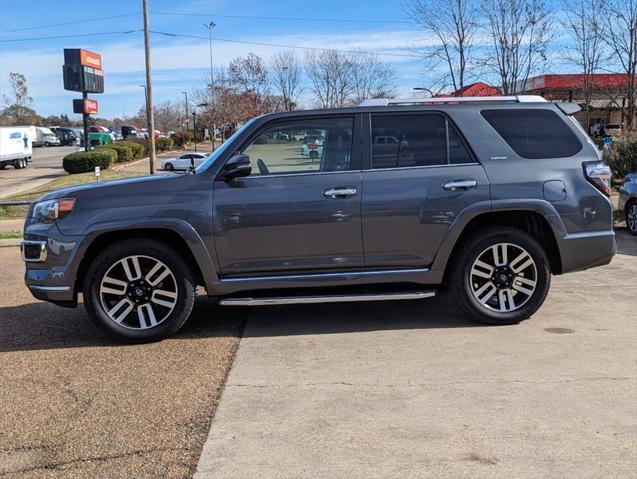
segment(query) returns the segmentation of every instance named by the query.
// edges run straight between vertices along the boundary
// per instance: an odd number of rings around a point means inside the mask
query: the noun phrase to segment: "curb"
[[[7,247],[19,247],[21,239],[4,239],[0,240],[0,248]]]

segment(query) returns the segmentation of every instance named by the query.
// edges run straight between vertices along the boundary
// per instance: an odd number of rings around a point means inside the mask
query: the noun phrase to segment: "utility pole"
[[[142,0],[143,4],[144,32],[145,55],[146,77],[146,98],[147,120],[147,127],[149,134],[149,152],[150,172],[151,176],[155,171],[155,148],[154,125],[154,116],[152,100],[152,82],[151,78],[152,74],[151,66],[150,49],[149,23],[148,12],[148,0]]]
[[[213,115],[216,106],[215,99],[214,85],[213,66],[212,39],[212,29],[216,26],[215,22],[211,21],[203,26],[209,30],[209,44],[210,66],[210,78],[211,100]],[[211,147],[213,152],[215,151],[215,138],[216,122],[213,122]]]

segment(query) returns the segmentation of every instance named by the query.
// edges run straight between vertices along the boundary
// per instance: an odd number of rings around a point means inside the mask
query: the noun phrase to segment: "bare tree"
[[[583,75],[582,84],[583,99],[585,103],[585,124],[588,128],[590,120],[590,108],[594,87],[594,76],[599,70],[601,61],[604,56],[602,25],[600,21],[602,14],[601,4],[595,0],[563,0],[563,6],[567,28],[566,32],[570,39],[564,56],[565,60],[575,66]]]
[[[388,62],[382,61],[378,55],[366,52],[359,52],[361,53],[351,55],[352,76],[353,88],[353,101],[356,103],[367,98],[390,98],[396,95],[393,89],[394,77],[394,71],[392,67]]]
[[[605,13],[605,30],[604,39],[612,53],[611,57],[627,77],[626,90],[626,106],[622,110],[622,115],[628,129],[633,129],[635,121],[637,96],[637,82],[636,78],[637,70],[637,0],[605,0],[603,6]]]
[[[282,106],[285,111],[293,111],[297,105],[297,101],[302,89],[301,85],[302,75],[302,68],[294,52],[288,50],[275,53],[271,61],[270,69],[272,81],[277,92],[282,98],[283,104]]]
[[[349,98],[353,91],[353,71],[350,56],[335,50],[325,50],[321,51],[311,50],[306,53],[306,67],[307,75],[310,81],[310,88],[316,96],[319,104],[323,108],[336,108],[345,106]]]
[[[254,109],[256,114],[265,113],[265,108],[262,99],[269,94],[269,85],[267,68],[262,58],[256,54],[251,52],[245,57],[238,57],[231,61],[228,70],[228,75],[231,85],[246,97],[252,100]]]
[[[416,46],[412,48],[420,53],[425,61],[427,70],[432,70],[441,67],[445,73],[441,76],[437,86],[441,90],[448,87],[458,90],[466,86],[468,77],[476,65],[473,60],[473,51],[476,44],[476,36],[479,29],[477,0],[415,0],[406,8],[407,13],[415,24],[427,35],[435,39],[435,44]]]
[[[503,94],[511,94],[522,88],[531,74],[547,60],[547,51],[551,37],[551,12],[546,0],[482,0],[483,13],[486,19],[486,31],[489,39],[490,47],[484,64],[492,70],[500,81]]]

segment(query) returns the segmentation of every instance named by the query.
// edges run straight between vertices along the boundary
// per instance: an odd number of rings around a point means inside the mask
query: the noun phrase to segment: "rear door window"
[[[432,166],[451,164],[476,163],[453,126],[442,114],[410,114],[400,115],[396,114],[388,115],[372,115],[372,169]]]
[[[482,115],[512,149],[521,157],[531,159],[537,159],[560,158],[573,156],[582,149],[582,145],[577,137],[556,112],[546,109],[490,109],[481,111]]]

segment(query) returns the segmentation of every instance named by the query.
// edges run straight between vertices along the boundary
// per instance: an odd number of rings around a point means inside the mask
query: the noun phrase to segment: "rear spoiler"
[[[565,114],[570,116],[582,110],[578,103],[572,102],[556,102],[557,107]]]

